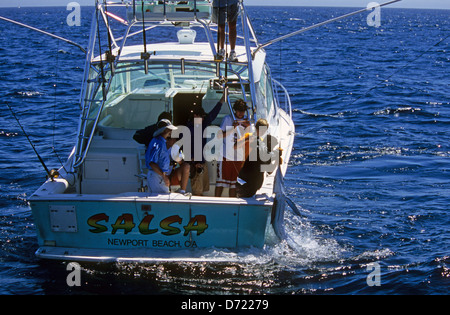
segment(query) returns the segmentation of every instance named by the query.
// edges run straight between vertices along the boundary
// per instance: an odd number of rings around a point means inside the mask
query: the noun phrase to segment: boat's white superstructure
[[[97,3],[88,47],[86,51],[86,66],[80,101],[81,112],[76,144],[65,166],[59,170],[60,175],[49,179],[31,196],[30,201],[38,232],[39,248],[37,252],[38,257],[53,259],[105,261],[138,260],[199,259],[196,248],[228,248],[263,247],[268,229],[273,227],[279,236],[283,218],[284,204],[277,189],[286,171],[294,140],[294,128],[288,92],[271,76],[264,49],[258,49],[258,43],[243,4],[239,1],[241,39],[236,48],[238,60],[217,59],[217,50],[212,31],[217,26],[211,21],[212,1],[188,1],[124,1],[116,3]],[[138,130],[155,123],[159,114],[165,110],[173,113],[174,124],[183,125],[192,106],[201,104],[208,113],[225,94],[226,101],[212,125],[218,127],[225,116],[232,114],[232,103],[238,99],[244,99],[250,108],[246,114],[253,125],[259,117],[269,121],[269,133],[277,139],[282,161],[275,171],[265,174],[263,186],[252,198],[214,197],[218,158],[207,160],[206,164],[209,170],[210,190],[202,196],[174,193],[158,195],[149,193],[146,188],[145,146],[133,140],[133,134]],[[166,28],[174,29],[171,39],[158,42],[148,40],[150,33],[155,33],[160,28],[164,29],[161,36],[167,36]],[[115,37],[117,20],[124,29],[121,38]],[[195,39],[200,29],[204,31],[205,42]],[[127,18],[119,18],[121,9]]]

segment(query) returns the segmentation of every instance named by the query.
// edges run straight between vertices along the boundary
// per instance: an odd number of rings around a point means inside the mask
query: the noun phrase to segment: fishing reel
[[[59,171],[57,169],[53,169],[51,170],[50,170],[47,176],[46,177],[46,178],[52,180],[50,181],[54,181],[54,179],[58,178],[60,175]]]
[[[210,88],[211,90],[220,91],[224,90],[226,85],[227,81],[223,76],[218,77],[220,78],[215,79],[211,79],[210,82]]]

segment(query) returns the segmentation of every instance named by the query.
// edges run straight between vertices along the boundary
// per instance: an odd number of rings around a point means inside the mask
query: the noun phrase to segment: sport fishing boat
[[[276,203],[274,190],[276,174],[285,174],[294,141],[294,127],[289,96],[284,87],[271,77],[264,49],[258,49],[258,42],[242,1],[238,5],[242,31],[236,48],[237,60],[218,59],[213,33],[217,26],[212,20],[212,1],[191,0],[187,1],[128,1],[97,3],[92,23],[89,46],[86,50],[86,65],[80,100],[81,113],[75,146],[65,165],[46,181],[29,199],[37,230],[39,247],[36,253],[39,258],[78,261],[97,261],[201,259],[200,249],[221,248],[235,250],[251,247],[262,248],[268,229],[282,225],[283,203]],[[248,106],[247,117],[253,124],[260,118],[266,119],[270,125],[268,133],[277,138],[283,161],[275,172],[266,173],[262,188],[251,198],[214,197],[218,160],[206,161],[211,189],[200,196],[173,192],[169,194],[151,194],[146,186],[145,146],[132,139],[136,131],[156,123],[160,112],[172,112],[175,125],[183,125],[192,107],[201,105],[208,113],[225,94],[225,102],[212,125],[219,126],[224,116],[233,114],[232,105],[237,98],[245,100]],[[154,42],[152,34],[163,34],[161,42]],[[205,34],[205,41],[197,41],[197,31]],[[115,37],[120,30],[122,37]]]
[[[203,249],[224,249],[238,252],[242,248],[263,248],[269,234],[286,239],[284,231],[284,210],[288,204],[296,214],[302,215],[283,191],[283,183],[294,142],[295,132],[289,95],[285,88],[271,76],[264,48],[274,43],[323,25],[373,9],[370,7],[305,28],[264,43],[259,43],[242,0],[238,4],[240,27],[239,42],[235,48],[237,59],[219,58],[213,34],[218,28],[212,17],[212,0],[166,1],[135,1],[96,2],[88,49],[69,40],[3,17],[0,19],[20,25],[59,39],[76,46],[86,53],[86,64],[80,99],[80,119],[74,147],[65,164],[58,170],[49,171],[35,150],[48,175],[48,179],[29,199],[36,226],[39,247],[36,253],[39,258],[73,261],[128,261],[209,260]],[[161,112],[172,112],[174,125],[183,125],[194,106],[201,106],[208,112],[222,99],[226,100],[211,126],[219,126],[224,116],[231,115],[234,119],[232,105],[236,99],[243,99],[248,104],[247,117],[253,125],[262,117],[270,124],[267,133],[277,139],[280,157],[274,171],[265,173],[262,187],[250,198],[215,197],[217,167],[220,156],[207,161],[210,189],[201,196],[174,192],[167,194],[155,194],[148,191],[146,176],[145,145],[137,143],[133,138],[136,131],[156,123]],[[200,30],[204,34],[202,41],[196,33]],[[401,0],[394,0],[377,6],[384,6]]]

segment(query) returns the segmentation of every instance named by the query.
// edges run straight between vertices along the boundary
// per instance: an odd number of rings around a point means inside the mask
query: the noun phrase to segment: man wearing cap
[[[147,179],[149,192],[156,193],[168,194],[170,185],[170,175],[172,171],[170,149],[172,142],[168,142],[171,136],[172,131],[177,129],[168,119],[163,119],[158,122],[157,126],[158,128],[153,135],[153,138],[150,143],[145,156],[148,173]],[[181,172],[183,172],[181,168],[176,170],[178,177],[181,177]],[[181,190],[185,190],[187,188],[182,185]],[[183,183],[188,181],[180,180]]]
[[[250,126],[250,122],[245,117],[248,108],[246,102],[239,98],[233,105],[234,114],[235,112],[234,118],[230,115],[224,117],[221,126],[224,143],[223,150],[223,160],[219,162],[217,170],[217,179],[215,193],[216,197],[222,197],[223,188],[229,188],[229,197],[236,197],[236,185],[239,172],[245,159],[244,153],[242,149],[235,149],[235,145],[239,132],[237,129],[243,130]]]
[[[139,130],[133,135],[133,139],[137,142],[141,144],[143,144],[148,148],[150,142],[153,138],[153,135],[158,128],[158,124],[162,119],[166,119],[170,121],[172,121],[172,114],[169,112],[162,112],[159,116],[157,122],[155,124],[148,126],[144,129]]]

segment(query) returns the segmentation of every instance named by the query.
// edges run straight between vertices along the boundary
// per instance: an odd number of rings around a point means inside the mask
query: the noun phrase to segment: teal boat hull
[[[178,194],[173,194],[166,196],[141,197],[137,196],[114,197],[108,196],[87,196],[73,195],[71,199],[67,194],[62,198],[31,198],[30,202],[37,230],[39,249],[37,253],[38,257],[61,259],[65,256],[81,256],[88,256],[95,260],[95,252],[99,256],[105,255],[111,259],[125,256],[133,259],[133,252],[141,258],[161,256],[161,252],[172,252],[169,256],[176,252],[189,256],[186,251],[209,248],[239,249],[249,247],[260,248],[264,246],[267,228],[270,224],[270,218],[272,203],[267,200],[228,198],[215,198],[217,202],[212,202],[212,198],[204,197],[188,197]],[[85,252],[90,254],[79,254]]]

